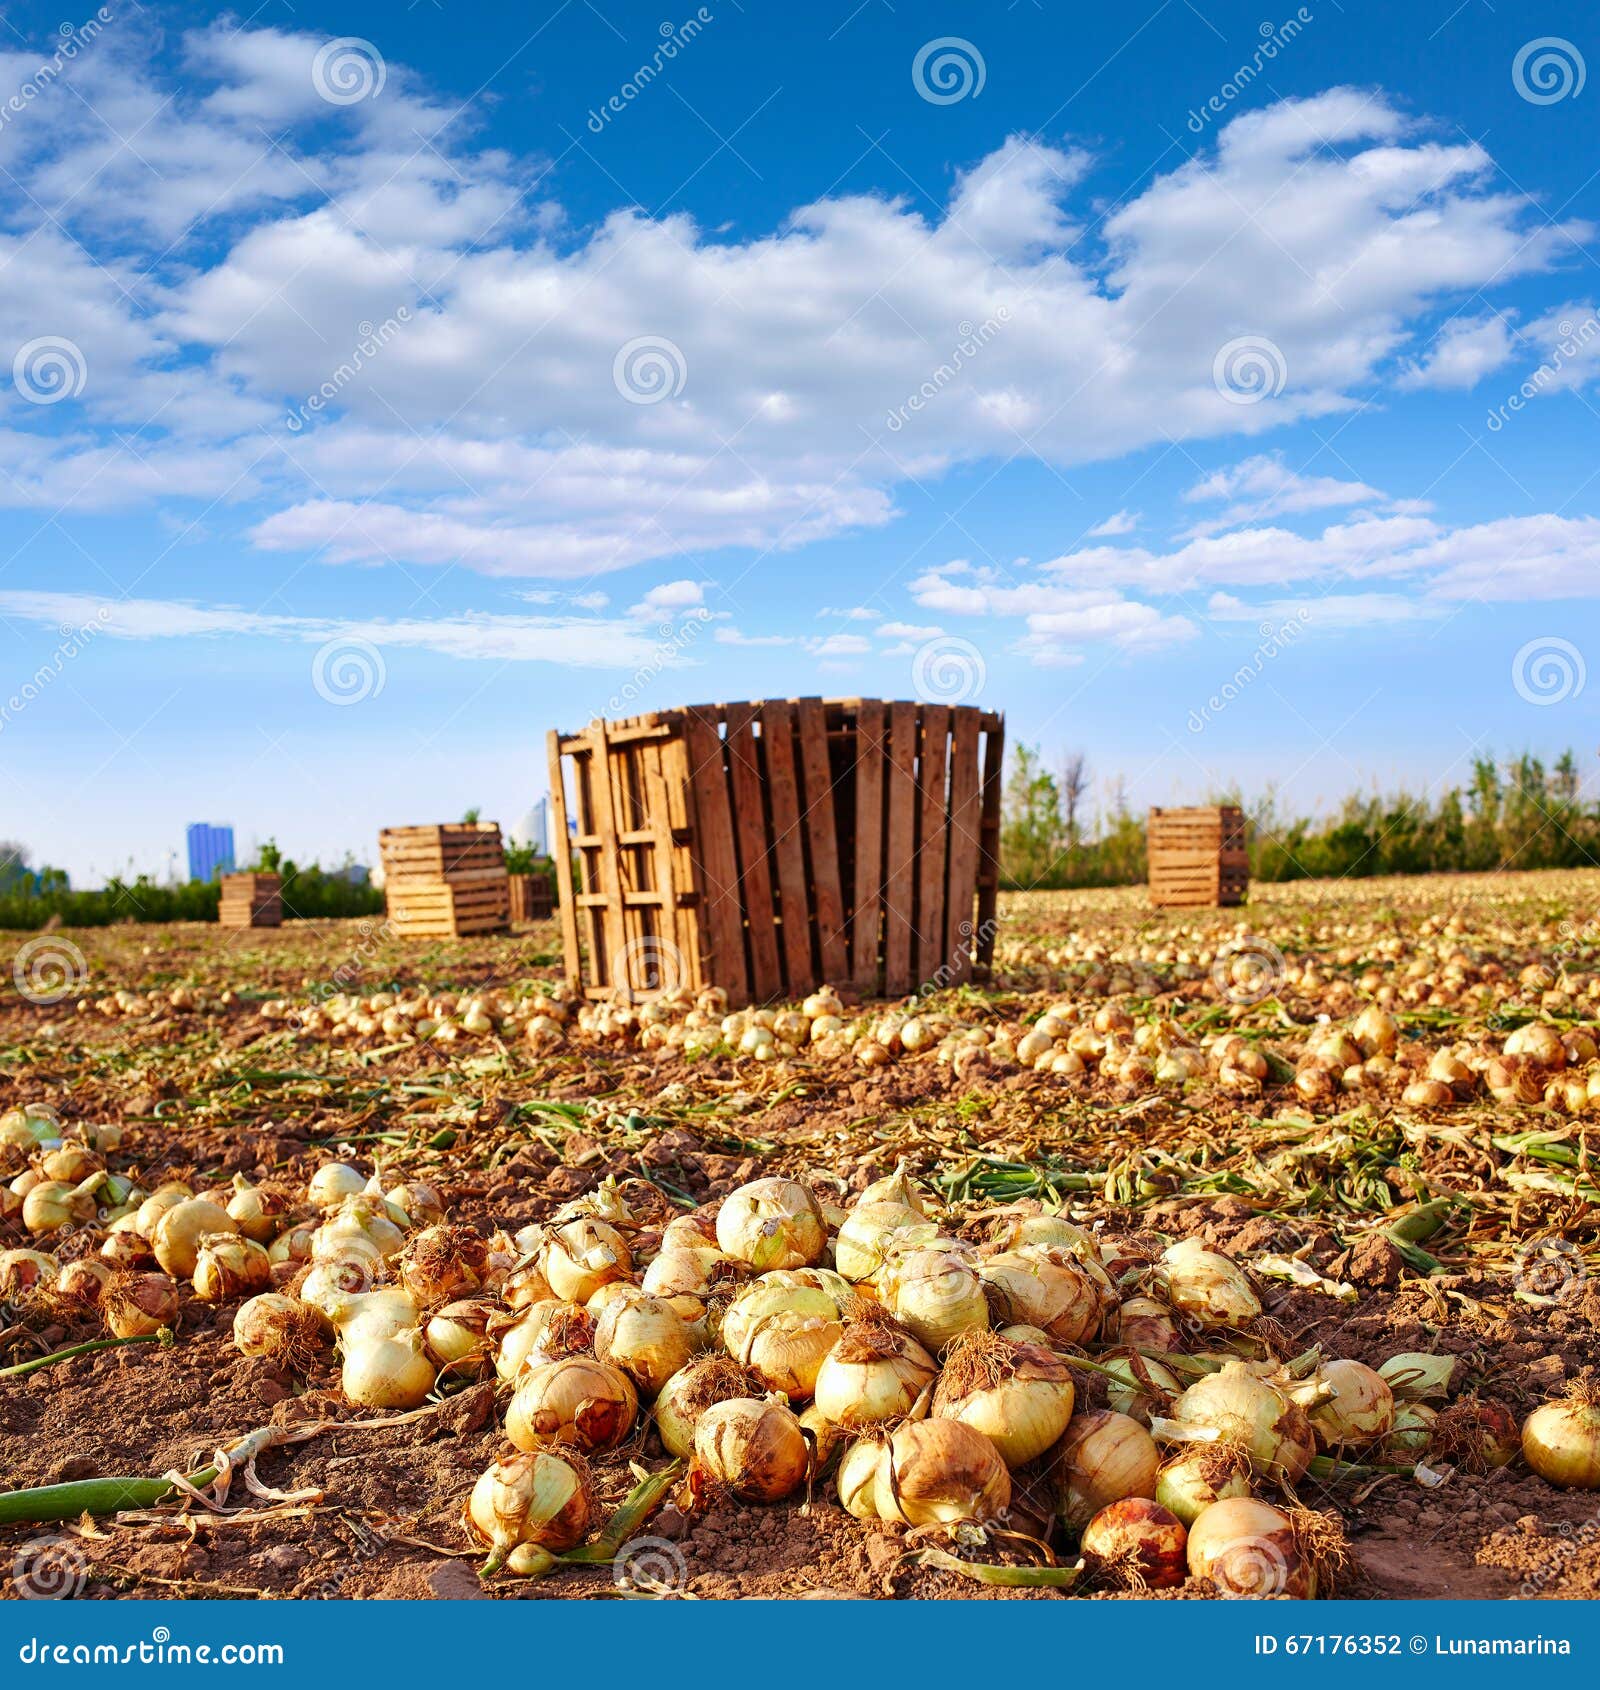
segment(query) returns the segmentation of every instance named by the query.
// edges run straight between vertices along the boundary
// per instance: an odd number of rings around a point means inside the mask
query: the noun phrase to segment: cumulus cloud
[[[1456,318],[1447,323],[1419,359],[1405,363],[1396,381],[1401,390],[1430,388],[1470,390],[1483,377],[1510,362],[1513,352],[1513,335],[1505,317],[1498,313]]]
[[[256,547],[343,563],[465,567],[490,575],[571,579],[722,547],[783,550],[893,521],[897,488],[972,460],[1031,455],[1059,466],[1115,457],[1163,440],[1247,439],[1294,420],[1340,412],[1371,390],[1442,302],[1556,263],[1580,234],[1500,186],[1482,146],[1438,139],[1376,94],[1337,89],[1232,120],[1208,153],[1142,185],[1081,242],[1096,162],[1084,152],[1015,136],[959,172],[943,210],[878,194],[842,194],[797,207],[774,228],[740,239],[627,207],[576,230],[541,183],[544,163],[488,149],[412,69],[390,62],[383,98],[332,109],[308,91],[320,37],[218,22],[184,37],[176,76],[132,23],[68,67],[74,90],[8,128],[8,168],[22,188],[0,216],[0,314],[18,339],[61,335],[81,349],[88,376],[79,398],[46,408],[0,392],[0,503],[51,511],[201,500],[247,505]],[[1281,393],[1256,405],[1233,404],[1212,377],[1217,350],[1243,334],[1271,341],[1286,372]],[[1113,643],[1175,637],[1177,626],[1123,612],[1100,619]],[[643,346],[660,383],[643,387],[623,349]],[[898,429],[888,421],[911,394],[931,395]],[[1094,538],[1126,534],[1120,512]]]

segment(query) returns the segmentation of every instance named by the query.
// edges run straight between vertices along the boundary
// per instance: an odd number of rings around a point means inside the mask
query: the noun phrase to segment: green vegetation
[[[1435,794],[1351,794],[1328,816],[1291,815],[1272,791],[1251,802],[1236,791],[1214,793],[1208,802],[1241,804],[1247,815],[1252,878],[1263,881],[1463,871],[1576,867],[1600,864],[1600,806],[1581,801],[1576,757],[1568,750],[1550,767],[1527,752],[1502,764],[1487,756],[1474,761],[1470,781]],[[1037,748],[1019,746],[1012,758],[1004,795],[1001,840],[1003,886],[1014,889],[1140,884],[1146,876],[1144,815],[1132,813],[1119,785],[1105,811],[1086,828],[1080,819],[1086,778],[1082,757],[1069,759],[1055,770],[1047,768]]]

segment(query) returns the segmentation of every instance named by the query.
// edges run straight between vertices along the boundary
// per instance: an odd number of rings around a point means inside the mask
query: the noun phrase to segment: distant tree
[[[1089,788],[1089,764],[1085,753],[1078,751],[1064,755],[1061,760],[1058,779],[1065,830],[1065,839],[1069,875],[1074,871],[1082,835],[1081,813],[1083,802]]]
[[[462,819],[463,824],[470,825],[475,825],[480,821],[481,813],[480,807],[475,806],[467,809],[464,813]]]
[[[282,853],[274,838],[269,837],[258,849],[257,858],[250,871],[264,873],[277,873],[281,871],[283,863]]]
[[[1038,748],[1019,744],[1004,792],[1001,839],[1002,871],[1007,882],[1019,886],[1036,886],[1050,882],[1065,835],[1060,792],[1055,778],[1045,769]]]

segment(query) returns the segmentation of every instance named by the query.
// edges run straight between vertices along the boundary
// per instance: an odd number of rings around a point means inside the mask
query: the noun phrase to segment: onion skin
[[[1187,1531],[1178,1517],[1162,1505],[1144,1498],[1129,1498],[1111,1504],[1098,1512],[1084,1529],[1080,1547],[1090,1571],[1117,1576],[1136,1575],[1130,1582],[1153,1589],[1174,1588],[1184,1583],[1187,1576]]]
[[[1376,1371],[1356,1361],[1337,1359],[1325,1363],[1313,1377],[1315,1383],[1334,1391],[1334,1398],[1310,1409],[1309,1418],[1320,1445],[1326,1450],[1357,1449],[1386,1437],[1394,1422],[1394,1398],[1388,1383]]]
[[[1241,1363],[1229,1361],[1218,1373],[1206,1376],[1187,1389],[1174,1405],[1173,1417],[1182,1424],[1212,1432],[1247,1449],[1259,1469],[1291,1484],[1303,1475],[1316,1451],[1316,1436],[1304,1411],[1273,1384],[1256,1376]]]
[[[506,1434],[518,1448],[528,1452],[560,1444],[570,1444],[585,1453],[613,1448],[627,1436],[637,1415],[638,1398],[631,1380],[616,1367],[584,1357],[571,1356],[529,1367],[522,1376],[506,1416]]]
[[[191,1198],[180,1200],[161,1214],[150,1237],[153,1251],[162,1271],[176,1279],[188,1279],[193,1275],[202,1241],[209,1234],[237,1234],[238,1225],[224,1209],[206,1199]]]
[[[781,1402],[734,1397],[705,1409],[696,1425],[694,1441],[695,1470],[746,1501],[775,1502],[793,1492],[805,1478],[811,1454],[798,1420]]]
[[[851,1428],[902,1418],[910,1412],[920,1394],[937,1376],[936,1363],[919,1342],[891,1325],[867,1321],[849,1325],[822,1362],[815,1381],[814,1398],[817,1407],[834,1425]]]
[[[1051,1352],[1035,1345],[1005,1345],[1011,1353],[1003,1363],[1013,1371],[996,1382],[962,1390],[959,1351],[952,1357],[934,1392],[932,1415],[962,1421],[989,1438],[1008,1467],[1013,1469],[1043,1454],[1063,1435],[1074,1414],[1075,1390],[1067,1366]]]
[[[1155,1500],[1175,1515],[1185,1527],[1191,1526],[1200,1513],[1217,1501],[1233,1498],[1247,1498],[1253,1495],[1248,1470],[1248,1457],[1241,1458],[1238,1468],[1221,1477],[1208,1476],[1204,1470],[1205,1452],[1217,1446],[1194,1446],[1170,1460],[1159,1472],[1155,1488]]]
[[[466,1505],[464,1520],[470,1530],[494,1549],[491,1566],[512,1547],[525,1543],[557,1554],[582,1542],[592,1518],[592,1497],[586,1474],[558,1454],[524,1451],[496,1463],[479,1477]]]
[[[1058,1513],[1069,1526],[1081,1528],[1097,1513],[1114,1502],[1137,1496],[1153,1500],[1161,1459],[1151,1434],[1130,1417],[1103,1409],[1074,1416],[1051,1454],[1051,1471]]]
[[[1188,1570],[1193,1577],[1209,1581],[1223,1596],[1260,1598],[1280,1596],[1307,1600],[1316,1594],[1315,1572],[1298,1551],[1290,1518],[1277,1508],[1252,1498],[1232,1498],[1217,1502],[1202,1512],[1190,1528],[1187,1549]]]
[[[878,1518],[918,1525],[993,1520],[1010,1508],[1011,1477],[992,1442],[959,1420],[938,1419],[902,1423],[891,1435],[882,1452],[875,1477],[874,1504]]]
[[[595,1356],[626,1373],[643,1396],[651,1399],[691,1359],[693,1348],[689,1331],[670,1304],[657,1298],[639,1296],[612,1302],[598,1320],[595,1333]]]
[[[1595,1406],[1581,1400],[1559,1399],[1532,1410],[1523,1425],[1521,1435],[1522,1452],[1531,1470],[1549,1483],[1563,1489],[1592,1490],[1600,1488],[1600,1413]]]
[[[822,1259],[828,1236],[817,1200],[808,1188],[793,1181],[775,1177],[751,1182],[729,1194],[718,1211],[716,1226],[718,1247],[729,1257],[765,1271],[812,1266]]]

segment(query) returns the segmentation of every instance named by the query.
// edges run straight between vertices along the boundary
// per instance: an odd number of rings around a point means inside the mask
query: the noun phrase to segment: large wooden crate
[[[494,823],[465,823],[389,828],[379,833],[389,923],[400,938],[458,937],[506,930],[510,921],[508,880],[499,825]]]
[[[551,882],[546,874],[523,873],[509,875],[509,912],[512,923],[529,923],[548,920],[554,912],[554,895]]]
[[[1248,889],[1248,865],[1243,812],[1237,805],[1151,809],[1147,827],[1148,879],[1152,903],[1159,907],[1210,907],[1240,905]]]
[[[220,876],[219,923],[229,928],[260,928],[281,926],[283,915],[280,876],[274,873],[242,872]]]
[[[810,698],[696,706],[619,721],[596,720],[580,734],[548,736],[557,836],[566,836],[568,775],[578,822],[572,852],[556,859],[567,974],[589,997],[645,998],[682,987],[721,986],[735,1003],[800,996],[826,981],[868,995],[904,996],[924,985],[954,985],[989,967],[995,938],[1003,718],[973,706]]]

